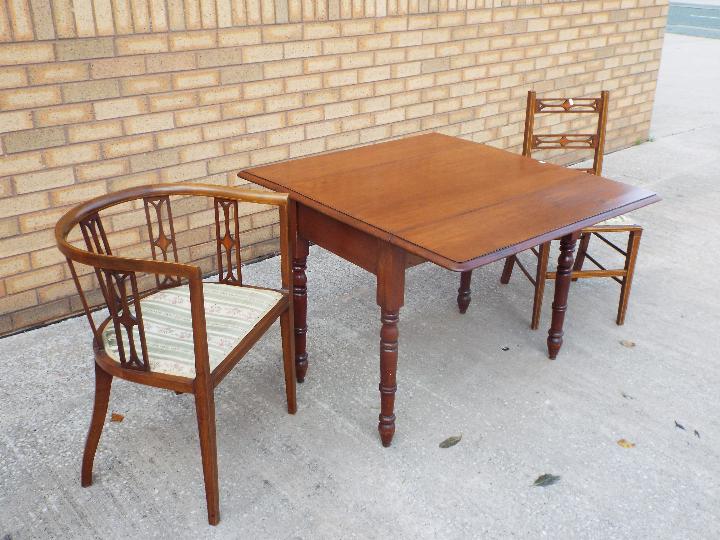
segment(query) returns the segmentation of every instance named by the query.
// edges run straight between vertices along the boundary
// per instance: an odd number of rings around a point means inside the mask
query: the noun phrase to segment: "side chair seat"
[[[619,226],[623,226],[638,225],[637,222],[626,215],[621,215],[609,219],[599,223],[594,226],[612,226],[616,227]]]
[[[195,379],[195,358],[189,285],[182,285],[172,288],[160,290],[140,300],[140,306],[144,327],[151,371]],[[256,325],[282,298],[282,294],[274,290],[215,283],[203,283],[203,289],[210,371],[214,370]],[[102,335],[104,350],[113,359],[120,363],[120,358],[115,330],[112,324],[107,324]],[[140,344],[138,326],[134,326],[134,342]],[[129,350],[127,333],[123,331],[124,351]]]

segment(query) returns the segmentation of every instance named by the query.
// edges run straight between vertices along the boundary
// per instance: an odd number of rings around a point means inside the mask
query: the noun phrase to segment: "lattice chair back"
[[[592,149],[594,154],[592,167],[584,170],[589,173],[599,175],[602,171],[602,165],[608,109],[609,91],[602,91],[600,97],[594,98],[537,98],[535,91],[528,91],[523,148],[523,156],[531,157],[533,150],[574,149]],[[597,114],[597,127],[595,133],[562,133],[544,134],[535,132],[535,114]]]
[[[109,314],[109,322],[114,328],[120,362],[123,368],[150,371],[136,271],[117,269],[110,261],[114,257],[108,239],[99,211],[94,210],[86,214],[84,212],[77,220],[88,254],[105,258],[90,264],[93,268]],[[101,342],[100,335],[92,316],[72,258],[68,256],[67,261],[89,322],[97,342]],[[153,245],[153,259],[155,254]]]
[[[154,186],[141,186],[102,196],[77,206],[65,215],[56,225],[56,238],[60,251],[65,255],[84,310],[92,330],[96,345],[101,349],[109,336],[104,330],[109,324],[114,330],[114,342],[121,367],[129,370],[152,371],[140,299],[156,290],[176,287],[189,282],[191,304],[201,307],[192,310],[196,363],[207,362],[207,350],[205,320],[203,311],[202,275],[199,266],[179,263],[177,239],[170,196],[201,196],[212,199],[214,206],[218,279],[221,284],[242,286],[239,209],[238,201],[247,201],[277,205],[283,195],[200,184],[166,184]],[[142,199],[152,260],[144,260],[117,256],[113,253],[100,213],[113,207]],[[99,325],[94,320],[91,307],[78,275],[76,264],[89,265],[93,268],[109,317]],[[154,274],[156,287],[152,291],[140,290],[138,274]],[[85,246],[84,250],[71,244],[67,238],[79,227]],[[283,268],[283,288],[290,288],[289,268]],[[280,212],[281,230],[287,231],[287,212]]]

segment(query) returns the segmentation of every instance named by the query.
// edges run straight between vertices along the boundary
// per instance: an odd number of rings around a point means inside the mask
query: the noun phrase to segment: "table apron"
[[[364,269],[373,274],[377,275],[378,259],[382,244],[391,242],[363,231],[324,213],[298,202],[297,207],[298,234],[307,240]],[[480,257],[479,264],[467,265],[467,270],[472,270],[521,252],[537,245],[535,241],[525,241],[497,252]],[[462,268],[450,268],[399,247],[405,251],[406,269],[427,262],[431,262],[451,271],[462,272]],[[575,226],[576,230],[570,230],[570,234],[579,232],[583,228]],[[563,229],[571,229],[570,225]],[[556,239],[553,235],[550,240]]]
[[[377,274],[377,264],[382,240],[352,227],[304,205],[298,203],[298,235],[306,239],[373,274]]]

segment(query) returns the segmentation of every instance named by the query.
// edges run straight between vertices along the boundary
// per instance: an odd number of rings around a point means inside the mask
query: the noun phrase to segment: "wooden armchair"
[[[599,98],[559,98],[537,99],[535,91],[528,91],[524,137],[522,154],[531,158],[533,150],[576,149],[593,149],[593,166],[585,171],[590,174],[601,175],[609,99],[609,92],[603,91]],[[619,283],[621,288],[616,324],[620,325],[624,323],[642,231],[641,227],[625,216],[620,216],[581,230],[578,252],[572,269],[572,279],[585,278],[609,277]],[[501,278],[501,284],[508,284],[516,264],[534,287],[534,295],[531,329],[538,329],[546,279],[555,279],[557,273],[548,271],[548,265],[551,243],[547,242],[530,250],[538,259],[534,277],[514,254],[506,259]],[[536,113],[565,114],[594,114],[598,116],[596,133],[577,133],[539,134],[535,132],[535,117]],[[589,242],[594,235],[624,257],[623,268],[609,269],[588,253]],[[457,301],[460,310],[463,314],[469,305],[471,271],[461,274],[461,280]],[[608,233],[629,233],[626,248],[617,245],[604,235]],[[591,261],[598,269],[582,270],[586,260]]]
[[[66,258],[94,337],[95,365],[95,401],[82,463],[81,485],[91,486],[93,462],[107,412],[112,377],[195,395],[195,400],[209,524],[219,523],[219,504],[214,389],[273,323],[280,318],[288,413],[296,413],[296,386],[294,357],[290,232],[295,226],[288,195],[199,184],[166,184],[137,187],[102,196],[77,206],[65,214],[55,228],[57,245]],[[278,290],[245,285],[241,278],[238,202],[277,205],[280,215],[282,288]],[[204,282],[200,267],[178,262],[178,252],[170,199],[177,196],[212,198],[214,205],[219,278],[217,283]],[[101,216],[118,205],[130,202],[145,210],[152,261],[113,255]],[[101,324],[96,325],[75,264],[92,266],[109,315]],[[87,249],[78,248],[68,241],[68,236],[78,238],[77,226]],[[139,285],[149,274],[155,285],[147,292],[140,292]]]

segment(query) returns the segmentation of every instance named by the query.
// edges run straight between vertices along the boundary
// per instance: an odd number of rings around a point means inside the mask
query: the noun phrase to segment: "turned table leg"
[[[307,278],[305,273],[308,253],[309,253],[309,241],[297,235],[293,260],[293,292],[294,314],[295,352],[296,375],[297,381],[303,383],[308,367],[308,355],[306,350],[307,316]]]
[[[380,382],[379,386],[381,401],[381,410],[379,416],[378,430],[384,447],[390,446],[395,430],[395,419],[394,408],[396,388],[396,378],[398,354],[398,341],[399,333],[398,326],[400,309],[403,304],[404,298],[405,252],[387,243],[381,249],[378,261],[377,276],[377,302],[381,309],[380,354]]]
[[[387,310],[381,307],[381,319],[382,325],[380,335],[380,380],[379,389],[381,396],[381,409],[378,428],[383,446],[388,447],[391,443],[395,430],[395,422],[394,405],[396,389],[396,378],[398,351],[398,332],[399,310]]]
[[[552,306],[552,320],[550,329],[548,333],[547,344],[550,359],[555,359],[563,343],[563,326],[565,315],[567,308],[567,302],[572,273],[573,261],[573,254],[578,236],[578,233],[572,233],[562,237],[560,244],[560,251],[556,275],[554,300]]]
[[[461,272],[460,281],[460,286],[458,290],[457,303],[461,314],[464,314],[468,309],[471,299],[471,293],[470,289],[472,273],[472,270],[469,271]]]

